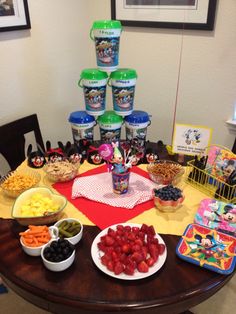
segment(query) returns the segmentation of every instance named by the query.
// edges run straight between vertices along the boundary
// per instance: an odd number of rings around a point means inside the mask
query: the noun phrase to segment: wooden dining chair
[[[25,135],[30,132],[33,132],[35,137],[35,142],[40,145],[44,152],[45,150],[44,145],[37,116],[36,114],[30,115],[0,126],[0,152],[9,164],[11,170],[15,170],[26,158],[25,150],[26,152],[25,141],[26,143]]]

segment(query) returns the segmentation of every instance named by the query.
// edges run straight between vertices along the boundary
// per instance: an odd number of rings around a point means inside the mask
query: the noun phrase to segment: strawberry
[[[117,261],[114,266],[114,273],[117,275],[121,274],[124,270],[124,265],[119,261]]]
[[[131,226],[127,225],[128,226],[124,226],[125,231],[130,232],[131,230]]]
[[[106,251],[106,246],[103,244],[105,243],[99,242],[97,245],[99,249],[100,250],[104,252]]]
[[[158,246],[159,254],[162,255],[164,253],[165,249],[165,245],[163,244],[158,244]]]
[[[154,227],[152,225],[150,226],[149,226],[147,230],[147,234],[154,235],[156,234]]]
[[[140,238],[136,238],[134,242],[134,243],[139,245],[141,248],[143,246],[143,242]]]
[[[144,240],[145,236],[145,233],[143,231],[139,231],[138,233],[138,237],[142,240]]]
[[[151,257],[149,257],[146,261],[147,265],[150,267],[154,265],[155,264],[155,260]]]
[[[111,257],[113,261],[117,261],[119,259],[118,255],[114,250],[111,254]]]
[[[148,226],[146,224],[142,224],[141,228],[141,232],[142,231],[145,233],[147,233],[148,229]]]
[[[140,228],[138,227],[132,227],[132,232],[136,234],[140,231]]]
[[[115,252],[117,253],[121,253],[121,246],[116,246],[114,249]]]
[[[129,243],[125,243],[127,244],[123,244],[121,249],[122,251],[123,252],[127,254],[130,252],[131,248]]]
[[[120,257],[120,261],[124,264],[126,264],[127,256],[125,253],[121,253]]]
[[[135,270],[135,267],[133,265],[129,264],[125,266],[124,273],[128,275],[133,275]]]
[[[135,239],[135,234],[132,232],[130,232],[127,237],[129,239],[127,240],[134,241]]]
[[[137,244],[135,244],[131,246],[131,251],[133,252],[137,252],[141,250],[141,246]]]
[[[123,237],[124,231],[122,230],[118,230],[117,229],[116,234],[121,237],[122,235]]]
[[[114,269],[114,262],[110,260],[109,262],[108,260],[106,267],[107,265],[108,270],[113,271]]]
[[[109,260],[107,256],[105,255],[104,254],[101,258],[101,263],[106,266],[107,266],[107,264]]]
[[[104,243],[105,243],[105,240],[106,236],[102,236],[100,239],[101,242]]]
[[[144,257],[142,253],[138,252],[134,252],[131,256],[132,260],[133,260],[137,263],[139,263],[144,260]]]
[[[108,231],[108,235],[114,238],[116,236],[116,232],[111,228],[109,228]]]
[[[117,230],[122,231],[124,230],[124,226],[122,225],[117,225],[116,228]]]
[[[121,237],[122,236],[116,235],[115,239],[115,243],[119,246],[121,246],[123,243],[123,241]]]
[[[157,238],[154,238],[149,242],[156,245],[157,247],[159,243],[159,242]]]
[[[105,238],[105,244],[108,246],[112,246],[115,242],[114,238],[110,237],[112,236],[106,235]]]
[[[148,248],[146,246],[142,246],[141,249],[142,254],[144,258],[145,259],[146,259],[148,252]]]
[[[149,251],[150,256],[156,260],[157,260],[158,254],[159,256],[159,251],[157,246],[153,244],[149,244],[148,249],[148,253]]]
[[[111,247],[107,247],[106,246],[105,251],[106,254],[111,256],[112,252],[114,251],[113,247],[109,246]]]
[[[148,243],[152,243],[154,239],[155,239],[153,235],[149,234],[147,236],[147,241]]]
[[[148,272],[149,268],[146,262],[145,261],[141,261],[138,265],[137,267],[138,271],[144,273]]]

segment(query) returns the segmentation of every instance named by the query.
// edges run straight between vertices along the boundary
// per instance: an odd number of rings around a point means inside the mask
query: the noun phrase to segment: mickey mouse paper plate
[[[236,238],[227,234],[196,224],[190,224],[186,229],[177,246],[176,250],[176,254],[182,259],[186,261],[219,273],[222,274],[227,275],[233,272],[236,262]]]
[[[200,203],[199,207],[195,216],[194,221],[196,223],[210,228],[215,229],[220,232],[227,233],[232,236],[236,237],[236,205],[219,201],[214,199],[206,198],[208,199],[203,199]]]

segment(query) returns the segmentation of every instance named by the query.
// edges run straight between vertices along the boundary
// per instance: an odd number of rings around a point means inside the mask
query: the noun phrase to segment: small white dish
[[[24,244],[22,240],[22,237],[20,237],[20,241],[23,251],[27,254],[31,256],[39,256],[41,255],[41,251],[42,249],[47,243],[41,246],[35,247],[31,247]],[[54,239],[58,238],[58,234],[59,234],[58,228],[54,226],[50,226],[49,228],[49,232],[51,236],[51,240],[49,242]],[[27,232],[30,230],[28,229],[25,231]]]
[[[43,247],[41,251],[41,256],[44,266],[51,271],[56,272],[64,271],[65,270],[71,266],[74,261],[75,257],[75,248],[73,251],[71,255],[66,259],[60,262],[52,262],[48,260],[44,257],[44,250],[55,240],[52,240],[44,246]],[[69,239],[68,241],[70,242]]]
[[[83,226],[82,224],[78,219],[74,218],[65,218],[63,219],[62,219],[58,221],[53,225],[58,228],[59,228],[60,224],[64,222],[65,221],[72,222],[74,221],[79,223],[81,227],[80,231],[75,236],[69,237],[62,237],[67,240],[68,240],[74,245],[76,244],[81,240],[83,232]],[[59,232],[59,237],[60,235],[60,230]]]

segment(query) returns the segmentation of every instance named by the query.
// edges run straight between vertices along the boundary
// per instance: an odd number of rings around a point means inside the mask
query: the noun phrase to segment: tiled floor
[[[234,276],[229,283],[212,297],[206,301],[190,310],[195,314],[230,314],[235,313],[236,303],[236,276]],[[5,294],[0,294],[0,313],[15,314],[48,314],[49,312],[40,309],[32,305],[21,298],[13,292],[9,290],[9,292]]]

